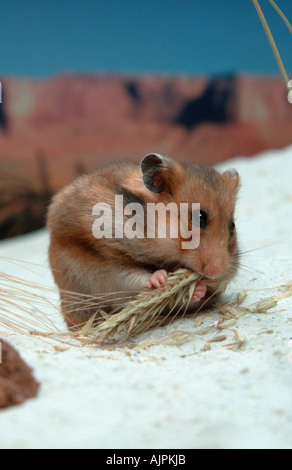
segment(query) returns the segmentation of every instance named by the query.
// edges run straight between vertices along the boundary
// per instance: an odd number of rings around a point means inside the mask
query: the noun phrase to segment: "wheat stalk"
[[[100,320],[96,316],[101,312],[97,311],[95,314],[84,327],[83,332],[87,335],[93,336],[97,342],[103,342],[107,340],[113,340],[120,336],[120,342],[139,334],[143,333],[153,326],[158,326],[166,321],[171,315],[171,321],[179,314],[184,314],[189,306],[193,293],[198,282],[202,277],[191,271],[184,269],[180,269],[168,275],[168,280],[164,286],[154,290],[143,291],[139,293],[119,312],[105,317]],[[214,294],[224,291],[227,285],[226,281],[217,281],[207,280],[206,285],[214,289]],[[165,309],[169,311],[165,315]]]
[[[119,337],[123,340],[146,331],[151,327],[161,325],[167,319],[174,320],[178,314],[183,317],[197,282],[202,278],[195,273],[183,269],[170,274],[165,286],[152,291],[143,291],[135,297],[129,297],[128,304],[118,313],[106,314],[100,310],[104,300],[102,296],[81,295],[73,292],[69,293],[80,300],[81,310],[84,301],[89,306],[96,305],[97,311],[79,332],[69,332],[59,324],[61,317],[56,301],[57,289],[12,276],[0,272],[0,326],[4,327],[4,337],[8,329],[14,334],[37,336],[45,342],[51,344],[51,340],[63,343],[67,347],[53,346],[56,350],[63,351],[69,346],[76,346],[94,344],[107,347],[106,343]],[[154,344],[175,345],[181,345],[195,337],[203,341],[204,335],[213,333],[213,337],[206,341],[203,350],[209,350],[212,343],[225,341],[227,331],[232,331],[236,340],[229,344],[223,345],[226,349],[238,349],[246,342],[244,336],[234,328],[241,317],[261,313],[265,313],[274,308],[279,300],[292,296],[292,281],[276,288],[283,290],[281,294],[266,298],[244,307],[240,306],[247,294],[245,290],[239,293],[233,300],[214,308],[194,319],[194,328],[190,331],[180,331],[176,329],[173,333],[166,332],[161,336],[135,341],[132,346],[135,350],[141,350]],[[226,282],[206,280],[206,284],[210,287],[214,293],[225,290]],[[168,314],[161,315],[165,307],[168,307]],[[214,315],[219,315],[219,321],[214,321]],[[116,298],[121,293],[111,293]],[[202,327],[202,321],[208,321]]]
[[[78,339],[84,343],[97,342],[102,343],[120,336],[125,339],[146,331],[153,326],[158,326],[167,320],[173,321],[178,314],[183,315],[189,304],[196,285],[201,278],[198,274],[184,269],[180,269],[169,274],[167,283],[158,289],[142,291],[135,296],[130,293],[127,298],[121,296],[121,292],[113,292],[108,296],[117,303],[120,299],[119,312],[112,311],[106,314],[102,309],[107,294],[91,295],[83,295],[72,292],[65,292],[70,299],[74,297],[78,306],[75,310],[80,311],[89,307],[94,307],[97,311],[83,326],[79,332],[65,332],[62,327],[58,327],[53,318],[53,312],[58,315],[58,309],[55,303],[57,291],[44,285],[3,273],[0,273],[0,326],[7,330],[26,335],[52,336]],[[216,292],[225,290],[227,283],[207,280],[206,283]],[[49,307],[49,313],[45,313]]]

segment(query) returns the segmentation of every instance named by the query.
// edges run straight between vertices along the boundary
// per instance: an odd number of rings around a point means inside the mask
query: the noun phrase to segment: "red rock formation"
[[[6,408],[11,406],[20,404],[30,398],[34,398],[37,394],[39,387],[39,385],[33,377],[31,370],[21,358],[16,350],[7,343],[2,340],[0,341],[2,361],[0,364],[0,409]]]

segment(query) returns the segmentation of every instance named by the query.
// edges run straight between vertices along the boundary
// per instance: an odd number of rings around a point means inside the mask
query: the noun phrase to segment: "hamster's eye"
[[[229,232],[231,236],[234,232],[235,230],[235,225],[234,221],[231,221],[230,225],[229,226]]]
[[[193,223],[201,227],[201,228],[205,228],[207,224],[208,220],[208,217],[206,212],[202,210],[200,211],[193,211],[192,214],[192,223]]]
[[[205,228],[207,224],[208,218],[207,214],[206,212],[201,210],[200,213],[200,226],[201,228]]]

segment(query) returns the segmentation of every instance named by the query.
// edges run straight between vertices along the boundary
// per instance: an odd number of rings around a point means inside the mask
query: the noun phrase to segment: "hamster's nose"
[[[215,261],[206,262],[201,268],[201,274],[211,278],[214,278],[222,273],[222,267],[221,263],[217,260],[213,260]]]

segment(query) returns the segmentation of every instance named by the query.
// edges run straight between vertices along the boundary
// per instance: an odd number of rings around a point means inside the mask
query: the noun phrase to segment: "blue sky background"
[[[202,73],[217,74],[228,72],[267,73],[279,73],[277,64],[254,6],[251,0],[69,0],[0,0],[0,74],[30,77],[45,77],[65,72],[179,73],[196,74]],[[292,38],[286,26],[267,0],[259,0],[272,31],[286,69],[292,71]],[[292,0],[276,0],[277,4],[292,23]]]

